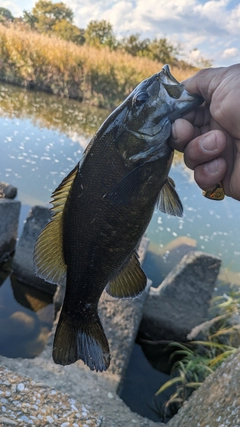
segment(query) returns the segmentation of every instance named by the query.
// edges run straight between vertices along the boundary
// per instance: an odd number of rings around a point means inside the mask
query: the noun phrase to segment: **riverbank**
[[[60,39],[54,36],[49,36],[28,30],[23,26],[13,24],[8,26],[0,25],[0,80],[27,88],[45,91],[60,96],[87,102],[105,108],[114,108],[128,95],[139,82],[160,70],[163,64],[144,58],[136,57],[117,51],[111,51],[105,47],[100,49],[86,45],[81,46]],[[186,78],[194,73],[194,68],[182,69],[172,66],[172,73],[179,80]]]

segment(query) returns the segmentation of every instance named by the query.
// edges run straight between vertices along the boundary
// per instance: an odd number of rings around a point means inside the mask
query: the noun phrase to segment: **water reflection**
[[[51,193],[63,178],[75,165],[79,160],[92,135],[98,128],[107,115],[107,111],[84,105],[71,100],[58,98],[47,94],[28,91],[13,86],[1,84],[0,89],[0,123],[1,133],[0,180],[9,181],[19,188],[19,198],[22,202],[30,205],[47,203],[50,199]]]
[[[150,250],[161,253],[163,246],[173,239],[182,236],[188,236],[197,241],[197,250],[207,252],[220,257],[223,262],[223,269],[229,270],[228,276],[231,277],[240,284],[240,275],[236,276],[231,275],[231,272],[239,272],[240,253],[239,236],[239,202],[227,197],[222,201],[214,201],[206,199],[202,196],[201,191],[193,181],[189,180],[189,174],[183,164],[173,167],[170,174],[176,184],[176,188],[184,206],[184,214],[182,218],[176,218],[163,214],[158,211],[155,212],[148,231],[148,235],[151,239]]]
[[[24,357],[31,358],[35,357],[42,352],[45,346],[52,327],[54,311],[54,308],[50,297],[39,292],[28,286],[21,283],[12,275],[6,278],[0,289],[0,354],[7,357]]]

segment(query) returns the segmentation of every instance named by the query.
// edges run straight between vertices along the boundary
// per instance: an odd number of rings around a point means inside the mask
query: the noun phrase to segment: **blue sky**
[[[200,0],[62,0],[73,10],[75,18],[75,24],[84,29],[91,20],[105,19],[111,22],[114,32],[118,37],[139,32],[143,38],[166,37],[172,42],[181,44],[183,59],[195,61],[202,57],[213,61],[213,66],[225,66],[240,62],[240,1],[234,0],[214,0],[210,1]],[[0,0],[0,6],[9,9],[14,16],[21,16],[23,9],[30,11],[35,4],[36,0]]]

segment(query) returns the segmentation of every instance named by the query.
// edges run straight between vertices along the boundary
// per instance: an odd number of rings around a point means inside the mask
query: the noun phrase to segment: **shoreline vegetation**
[[[66,41],[53,34],[44,34],[31,30],[21,23],[15,24],[14,22],[6,24],[0,23],[0,80],[4,82],[9,83],[23,87],[47,92],[58,96],[71,98],[79,101],[83,101],[95,106],[113,109],[126,98],[136,85],[144,79],[161,70],[163,64],[145,57],[133,56],[120,50],[112,50],[106,46],[97,47],[86,44],[79,45],[70,41]],[[197,69],[189,64],[189,68],[185,65],[184,69],[172,65],[172,73],[179,80],[185,79],[194,73]]]

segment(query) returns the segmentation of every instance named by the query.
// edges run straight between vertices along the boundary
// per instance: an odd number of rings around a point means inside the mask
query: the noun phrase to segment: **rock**
[[[186,236],[180,236],[175,239],[171,241],[162,248],[160,254],[163,260],[164,266],[164,270],[165,276],[172,271],[185,255],[191,251],[196,250],[197,244],[196,240],[188,237]]]
[[[65,294],[65,287],[63,286],[58,285],[55,293],[53,298],[53,302],[55,307],[56,313],[60,309],[63,303],[64,298]]]
[[[195,327],[190,333],[187,338],[190,340],[199,340],[203,341],[208,340],[208,337],[213,335],[217,332],[217,341],[222,344],[231,346],[235,348],[240,348],[240,313],[235,313],[230,316],[226,317],[220,315]],[[220,321],[220,325],[224,324],[224,329],[219,329],[218,325]]]
[[[23,232],[18,243],[12,265],[14,274],[18,279],[47,293],[54,294],[57,285],[51,284],[36,276],[33,264],[33,253],[35,242],[41,231],[50,220],[51,218],[51,213],[49,209],[41,206],[35,206],[31,210],[24,226]]]
[[[166,277],[172,270],[180,262],[184,255],[185,255],[191,251],[196,249],[197,241],[185,236],[180,236],[173,240],[166,245],[159,251],[159,248],[155,247],[155,245],[150,244],[150,249],[147,253],[145,261],[143,266],[146,274],[153,282],[153,287],[158,287],[159,283],[165,279]]]
[[[18,226],[21,204],[19,201],[14,201],[6,199],[0,199],[0,219],[1,217],[0,226],[0,265],[7,261],[15,249],[16,242],[18,230]]]
[[[111,357],[111,362],[108,371],[119,376],[121,382],[124,376],[127,366],[133,347],[139,327],[141,321],[143,308],[146,300],[151,283],[149,280],[146,290],[138,297],[130,299],[117,299],[110,296],[104,291],[101,297],[99,304],[99,312],[103,327],[109,342]]]
[[[98,427],[102,426],[102,418],[93,411],[90,407],[82,405],[79,401],[64,393],[49,387],[42,383],[37,383],[26,377],[21,376],[0,366],[0,375],[1,373],[0,386],[1,390],[0,397],[1,412],[0,417],[0,426],[12,426],[25,427],[29,425],[39,426],[70,427],[76,426],[81,427],[87,426]]]
[[[207,378],[199,389],[194,392],[190,398],[167,425],[169,427],[228,427],[240,427],[240,350],[234,355],[228,358],[216,371]]]
[[[202,341],[206,341],[211,333],[210,331],[221,318],[221,316],[219,316],[217,317],[212,319],[204,322],[194,327],[191,331],[187,336],[187,338],[189,341],[193,341],[197,340]]]
[[[209,302],[212,296],[212,294],[221,263],[219,258],[200,252],[191,252],[184,256],[182,260],[166,278],[157,289],[151,288],[144,308],[142,321],[140,327],[140,331],[153,340],[164,340],[185,341],[192,328],[201,323],[207,319]]]
[[[150,239],[146,238],[148,237],[143,236],[141,240],[138,249],[137,253],[138,251],[139,260],[140,264],[143,264],[145,258],[147,253],[148,247],[150,243]]]
[[[17,193],[17,188],[9,184],[4,182],[0,182],[0,198],[4,198],[13,199],[16,197]]]

